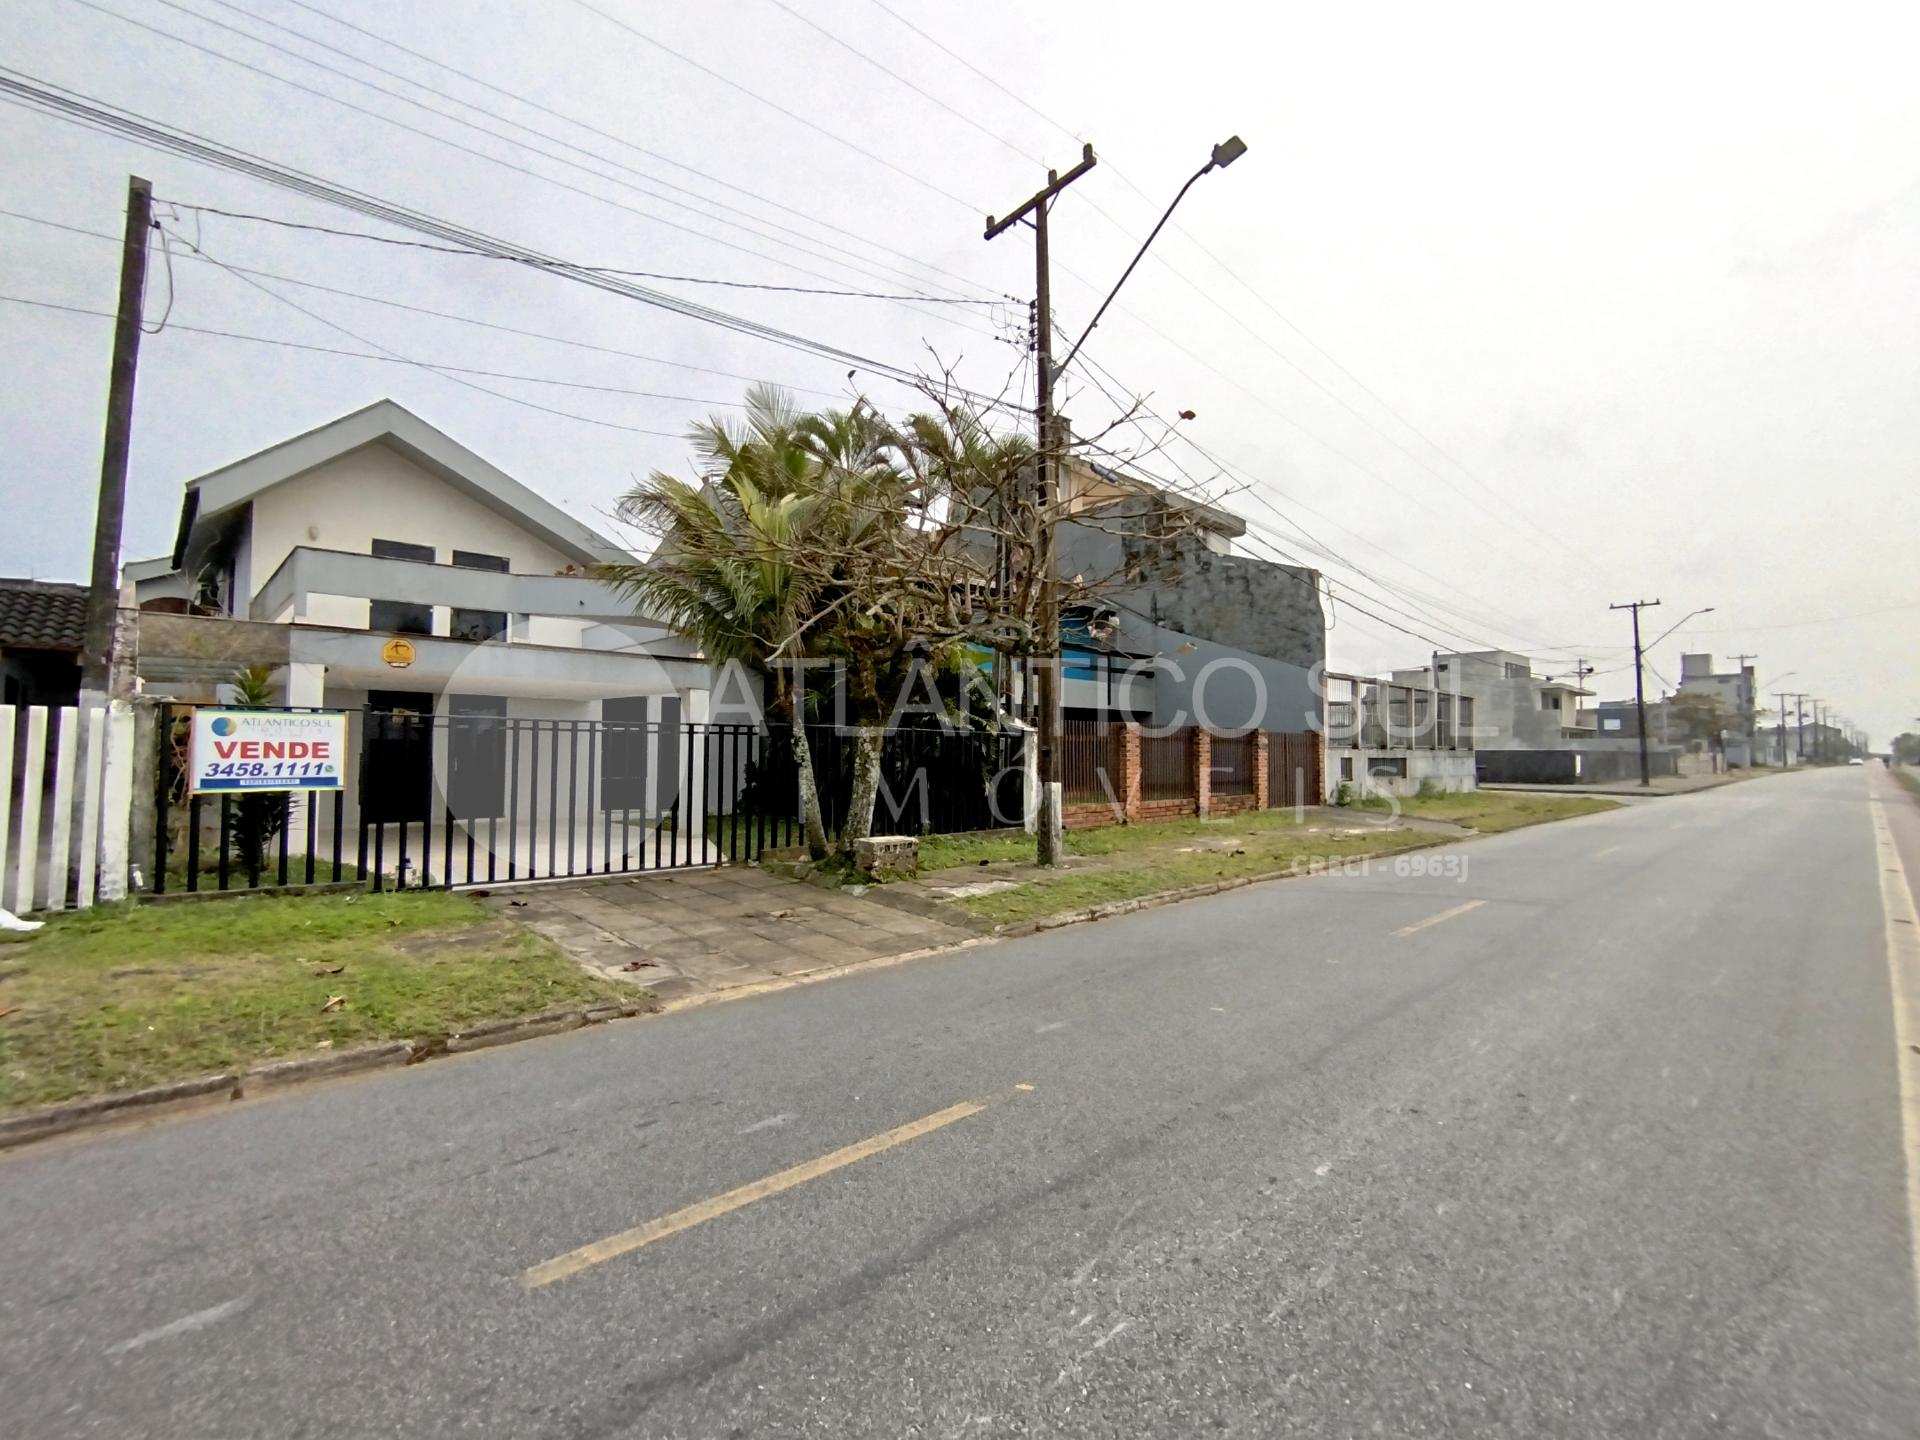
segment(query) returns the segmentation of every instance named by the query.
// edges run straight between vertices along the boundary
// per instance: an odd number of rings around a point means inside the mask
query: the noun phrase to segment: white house
[[[403,717],[353,734],[363,772],[349,785],[342,819],[352,825],[363,797],[371,820],[403,826],[393,840],[442,848],[486,825],[526,833],[530,810],[541,842],[536,873],[564,873],[543,832],[556,823],[566,828],[555,842],[610,844],[612,821],[642,823],[671,807],[691,756],[683,726],[708,721],[713,673],[689,642],[636,612],[631,602],[591,573],[597,565],[636,558],[400,405],[383,400],[186,483],[173,554],[126,567],[139,613],[139,684],[145,696],[216,702],[241,667],[270,665],[287,706],[368,711]]]

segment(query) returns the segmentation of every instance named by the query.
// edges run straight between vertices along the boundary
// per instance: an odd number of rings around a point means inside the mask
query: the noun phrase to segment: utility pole
[[[1643,657],[1641,642],[1640,614],[1642,609],[1661,605],[1660,599],[1650,601],[1642,600],[1609,605],[1610,610],[1626,609],[1632,611],[1637,723],[1641,780],[1642,787],[1650,788],[1650,767],[1644,698]]]
[[[140,341],[152,197],[149,181],[133,175],[129,180],[118,306],[110,379],[82,657],[82,690],[107,699],[110,686],[125,686],[114,660],[114,640],[119,587],[119,566],[138,354]]]
[[[1740,653],[1732,656],[1740,676],[1739,691],[1743,697],[1740,706],[1740,723],[1743,728],[1749,751],[1749,763],[1752,763],[1752,742],[1757,723],[1757,708],[1758,696],[1752,692],[1748,661],[1759,658],[1757,653]]]
[[[1786,719],[1785,700],[1791,692],[1773,692],[1779,701],[1779,721],[1776,736],[1776,749],[1780,766],[1783,770],[1787,768],[1786,728]]]
[[[1048,214],[1052,201],[1065,188],[1097,164],[1091,143],[1084,145],[1082,160],[1064,175],[1049,169],[1047,185],[1005,218],[987,217],[985,239],[990,240],[1025,219],[1035,234],[1036,284],[1036,343],[1037,521],[1039,528],[1035,550],[1039,604],[1035,627],[1046,648],[1036,678],[1036,733],[1040,812],[1037,819],[1038,859],[1043,866],[1057,866],[1061,859],[1059,649],[1059,626],[1055,543],[1056,464],[1062,450],[1056,417],[1052,414],[1053,367]]]
[[[1808,692],[1794,692],[1795,704],[1796,738],[1796,756],[1802,762],[1806,761],[1805,726],[1805,702],[1808,697]]]

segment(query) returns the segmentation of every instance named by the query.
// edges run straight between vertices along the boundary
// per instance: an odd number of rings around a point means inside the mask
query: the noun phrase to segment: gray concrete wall
[[[1305,729],[1322,714],[1312,672],[1325,664],[1325,624],[1315,571],[1242,556],[1217,554],[1191,533],[1170,541],[1146,541],[1071,521],[1059,527],[1061,572],[1097,589],[1090,603],[1114,607],[1120,618],[1114,645],[1123,651],[1157,657],[1153,710],[1156,726],[1203,715],[1214,728]]]
[[[1252,654],[1266,656],[1306,670],[1325,663],[1325,623],[1315,571],[1244,556],[1214,553],[1194,534],[1167,541],[1146,541],[1070,521],[1059,528],[1060,572],[1102,587],[1101,597],[1139,611],[1166,628]]]

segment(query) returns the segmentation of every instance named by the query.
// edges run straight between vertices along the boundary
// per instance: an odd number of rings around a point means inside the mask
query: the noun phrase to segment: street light
[[[1216,168],[1223,169],[1245,154],[1248,147],[1238,135],[1232,135],[1212,148],[1209,161],[1185,183],[1096,312],[1086,329],[1054,371],[1055,375],[1063,374],[1100,321],[1107,309],[1189,189],[1201,178]]]
[[[1654,640],[1643,646],[1644,650],[1650,650],[1654,648],[1690,620],[1700,615],[1713,612],[1716,607],[1706,606],[1689,613]]]

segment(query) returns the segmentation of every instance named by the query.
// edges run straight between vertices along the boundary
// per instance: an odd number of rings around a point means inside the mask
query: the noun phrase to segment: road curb
[[[1220,880],[1062,912],[996,927],[991,933],[991,939],[1018,939],[1048,930],[1097,921],[1218,894],[1252,885],[1309,877],[1314,871],[1285,869]],[[1376,860],[1485,837],[1481,831],[1462,836],[1435,836],[1420,843],[1371,854],[1340,857],[1344,860]]]
[[[224,1094],[229,1098],[238,1098],[242,1078],[236,1071],[223,1073],[73,1101],[0,1119],[0,1150],[94,1126],[126,1119],[130,1113],[144,1116],[161,1113]]]
[[[160,1116],[222,1099],[231,1101],[280,1091],[322,1080],[419,1063],[447,1054],[464,1053],[657,1012],[663,1007],[653,1003],[626,1001],[563,1008],[480,1023],[446,1036],[384,1041],[341,1051],[259,1063],[249,1068],[71,1101],[0,1118],[0,1152],[81,1130]]]

